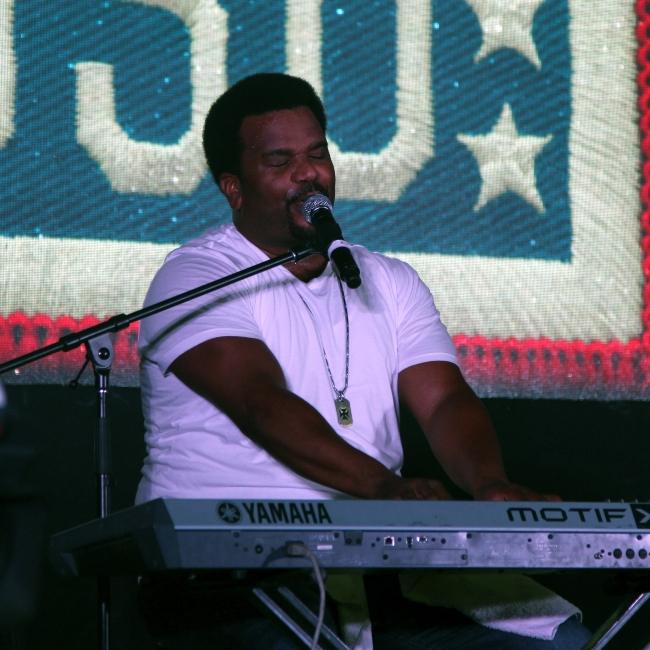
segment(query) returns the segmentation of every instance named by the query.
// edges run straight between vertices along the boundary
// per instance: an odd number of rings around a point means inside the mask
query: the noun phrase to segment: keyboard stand
[[[309,649],[312,645],[312,634],[307,633],[300,624],[289,615],[285,609],[262,588],[253,588],[253,593],[263,606],[279,620]],[[318,617],[287,587],[280,587],[276,590],[285,600],[287,604],[291,606],[315,629]],[[338,650],[351,650],[327,625],[323,624],[321,628],[320,638],[329,642],[327,646]],[[317,645],[318,650],[322,650],[321,646]]]
[[[589,641],[582,650],[602,650],[620,630],[637,612],[650,598],[650,592],[641,592],[625,600],[598,629]]]
[[[650,600],[650,592],[643,592],[626,599],[597,630],[587,643],[581,650],[602,650],[622,628],[639,610],[644,604]],[[313,636],[306,632],[267,592],[260,588],[254,588],[253,592],[257,599],[301,641],[310,649]],[[318,616],[289,589],[285,587],[279,587],[277,591],[300,614],[315,628]],[[321,630],[321,638],[326,639],[335,650],[351,650],[329,627],[324,624]],[[319,644],[317,649],[322,650]]]

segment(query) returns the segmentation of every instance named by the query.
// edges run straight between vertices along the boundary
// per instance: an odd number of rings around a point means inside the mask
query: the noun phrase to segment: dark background
[[[0,650],[96,648],[95,591],[94,580],[63,578],[54,573],[45,556],[48,535],[94,518],[97,509],[93,454],[93,435],[95,424],[95,397],[93,387],[81,386],[75,390],[62,386],[7,386],[9,405],[9,432],[0,442]],[[489,399],[485,401],[501,437],[507,468],[512,479],[542,491],[552,491],[571,501],[650,500],[650,406],[643,402],[606,402]],[[131,506],[144,453],[143,428],[138,388],[112,388],[109,399],[113,457],[113,509]],[[585,623],[594,630],[623,600],[621,594],[611,593],[612,575],[597,571],[548,573],[538,578],[583,608]],[[136,614],[134,578],[112,579],[112,623],[113,649],[148,648],[152,646]],[[425,442],[406,415],[403,422],[407,457],[405,471],[411,474],[436,473]],[[650,642],[650,606],[646,607],[626,626],[610,647],[633,650]]]

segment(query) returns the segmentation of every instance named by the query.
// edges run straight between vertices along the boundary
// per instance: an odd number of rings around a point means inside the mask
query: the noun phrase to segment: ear
[[[220,189],[227,199],[232,210],[239,210],[242,203],[241,186],[240,179],[232,173],[225,172],[221,174],[218,182]]]

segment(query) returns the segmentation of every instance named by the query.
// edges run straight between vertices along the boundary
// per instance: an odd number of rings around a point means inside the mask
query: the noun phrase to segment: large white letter
[[[397,201],[401,193],[433,155],[433,121],[431,59],[431,19],[430,0],[402,0],[397,2],[396,50],[397,54],[396,88],[397,98],[396,133],[389,143],[378,153],[342,152],[336,143],[330,141],[330,149],[337,172],[337,198]],[[321,0],[287,0],[287,64],[289,72],[310,81],[318,93],[322,96],[321,53],[322,41]],[[358,56],[364,56],[361,43]]]
[[[77,140],[99,164],[115,190],[121,192],[157,194],[192,193],[207,171],[201,141],[203,123],[212,101],[226,89],[227,13],[212,0],[133,0],[141,3],[162,8],[174,13],[187,25],[191,40],[191,78],[192,96],[190,129],[174,144],[170,145],[134,141],[116,121],[112,65],[85,61],[77,65]]]
[[[13,44],[13,0],[0,1],[0,148],[3,148],[14,133],[16,65]]]

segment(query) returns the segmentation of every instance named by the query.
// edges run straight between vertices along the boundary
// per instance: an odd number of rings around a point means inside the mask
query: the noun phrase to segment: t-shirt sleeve
[[[432,361],[446,361],[458,365],[455,347],[435,305],[433,297],[429,289],[410,266],[400,262],[395,270],[398,332],[397,338],[398,352],[398,371],[423,362]]]
[[[170,365],[184,352],[210,339],[226,336],[235,336],[261,339],[261,333],[253,318],[248,297],[251,285],[244,281],[214,291],[144,319],[140,326],[139,346],[141,357],[157,365],[163,373],[167,373]],[[168,259],[155,276],[145,299],[145,305],[150,305],[223,277],[235,271],[228,263],[221,262],[208,255],[195,254],[178,254]]]

